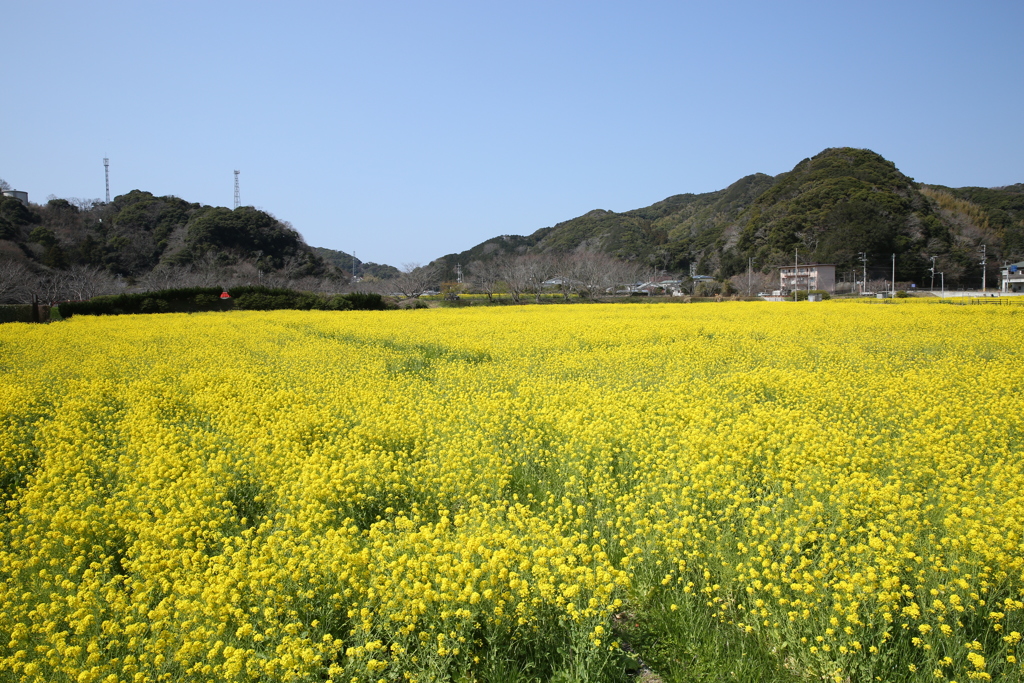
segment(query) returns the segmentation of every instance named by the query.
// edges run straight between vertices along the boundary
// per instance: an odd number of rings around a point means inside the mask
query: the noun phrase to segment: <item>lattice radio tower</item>
[[[239,208],[240,204],[239,179],[240,170],[234,170],[234,207],[235,209]]]
[[[105,170],[106,194],[106,203],[110,203],[109,175],[109,158],[104,157],[103,162]]]

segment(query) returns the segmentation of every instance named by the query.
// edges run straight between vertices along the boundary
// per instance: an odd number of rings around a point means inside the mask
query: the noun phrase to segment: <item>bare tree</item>
[[[695,291],[695,295],[701,297],[707,297],[714,296],[720,293],[722,289],[722,283],[714,280],[705,280],[698,284]]]
[[[183,286],[202,287],[212,287],[223,286],[230,277],[223,267],[217,260],[217,254],[212,251],[208,251],[200,258],[196,260],[189,270],[188,284]]]
[[[579,295],[594,299],[596,290],[599,286],[599,268],[597,260],[598,253],[587,251],[581,251],[574,254],[571,259],[568,274],[577,284]]]
[[[393,292],[392,279],[380,279],[371,275],[367,275],[360,278],[359,282],[343,283],[339,283],[338,288],[339,292],[349,292],[372,293],[386,295]]]
[[[338,277],[325,276],[320,279],[317,288],[310,291],[315,291],[328,296],[340,294],[346,291],[351,291],[351,284],[342,278]]]
[[[52,304],[62,301],[77,300],[86,300],[100,295],[117,293],[123,289],[121,283],[107,272],[95,267],[77,265],[67,270],[50,270],[38,278],[35,288],[41,299]]]
[[[773,273],[764,273],[758,270],[748,273],[736,274],[729,279],[736,291],[742,292],[747,296],[753,296],[758,293],[779,289],[779,278],[777,272]]]
[[[599,252],[593,251],[580,251],[573,255],[571,270],[571,277],[578,282],[581,294],[590,298],[595,298],[603,294],[610,285],[613,279],[611,271],[613,266],[611,258]]]
[[[572,266],[572,276],[577,282],[581,292],[592,298],[598,297],[635,284],[640,279],[643,265],[634,261],[625,261],[600,252],[592,251],[581,251],[573,255]]]
[[[0,178],[0,191],[7,191],[12,189],[12,186],[4,179]]]
[[[522,266],[526,274],[528,288],[534,293],[536,302],[540,304],[540,296],[545,283],[552,275],[554,271],[554,261],[549,254],[542,253],[540,254],[531,254],[521,256]]]
[[[263,279],[264,274],[257,261],[254,259],[250,260],[245,260],[235,264],[233,267],[230,281],[223,283],[223,286],[261,285],[264,284]]]
[[[497,263],[495,259],[483,261],[474,261],[469,264],[467,268],[470,276],[469,283],[474,289],[487,295],[488,300],[493,300],[493,295],[496,290],[501,279],[501,277]]]
[[[514,302],[518,303],[523,292],[527,291],[530,281],[530,274],[526,268],[522,255],[506,254],[496,258],[496,265],[501,280],[505,283]]]
[[[0,262],[0,303],[25,303],[30,296],[35,280],[34,274],[20,262],[5,259]]]
[[[87,300],[100,295],[116,293],[119,289],[116,279],[107,272],[93,266],[76,265],[64,273],[63,280],[63,290],[64,298],[74,300]]]
[[[441,269],[435,264],[429,264],[425,266],[415,263],[407,263],[403,265],[401,274],[390,283],[394,290],[406,298],[418,298],[431,287],[437,284]]]
[[[291,280],[289,284],[289,288],[298,291],[305,292],[326,293],[321,289],[324,279],[312,276],[306,276],[301,278]]]
[[[570,255],[564,252],[549,253],[551,261],[551,275],[550,280],[554,280],[554,284],[562,295],[566,301],[573,290],[572,281],[568,276]]]
[[[573,292],[593,297],[599,296],[618,285],[634,282],[636,275],[636,267],[634,263],[622,261],[597,251],[582,251],[570,254],[503,254],[487,262],[479,261],[471,263],[469,268],[474,286],[490,296],[500,282],[504,282],[514,302],[520,302],[524,293],[531,292],[538,303],[546,282],[558,277],[558,285],[565,299]]]
[[[608,268],[609,272],[608,279],[610,282],[609,286],[613,291],[621,289],[627,289],[642,279],[645,269],[644,265],[636,261],[629,261],[611,258]]]
[[[58,302],[70,299],[68,283],[68,275],[67,271],[57,270],[52,270],[39,277],[37,284],[38,294],[43,301],[52,305]]]
[[[80,211],[89,211],[97,205],[103,202],[98,198],[93,199],[85,198],[69,197],[68,202]]]
[[[143,292],[156,291],[188,286],[188,279],[191,274],[191,269],[187,267],[176,267],[165,264],[161,264],[146,274],[139,280],[138,289]]]

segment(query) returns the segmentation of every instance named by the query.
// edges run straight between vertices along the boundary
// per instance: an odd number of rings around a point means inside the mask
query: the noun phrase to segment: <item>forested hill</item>
[[[400,274],[399,269],[390,265],[371,262],[363,262],[356,257],[343,251],[336,250],[320,247],[313,247],[313,251],[327,262],[335,266],[342,271],[354,273],[357,277],[362,278],[372,277],[378,279],[386,279],[396,277]]]
[[[161,269],[179,271],[195,267],[208,269],[247,267],[258,273],[279,275],[290,279],[334,277],[348,278],[352,259],[337,260],[338,252],[310,247],[291,225],[253,207],[226,208],[201,205],[172,196],[158,196],[135,189],[109,203],[71,199],[50,199],[45,205],[24,205],[13,197],[0,198],[0,260],[18,263],[34,271],[67,269],[76,266],[95,267],[112,274],[136,280]],[[363,264],[366,269],[388,272],[389,265]]]
[[[880,273],[891,267],[891,254],[897,254],[897,279],[923,281],[934,255],[937,270],[945,273],[947,284],[973,286],[981,276],[979,247],[985,244],[990,265],[995,271],[1003,260],[1024,260],[1024,184],[1000,188],[950,188],[920,184],[900,172],[893,163],[868,149],[832,148],[798,163],[792,170],[773,177],[762,174],[748,175],[724,189],[712,193],[675,195],[649,207],[618,213],[598,209],[527,236],[506,235],[492,238],[464,252],[443,257],[448,266],[486,260],[503,253],[558,252],[590,249],[671,271],[685,271],[694,263],[698,272],[725,278],[746,270],[750,258],[758,269],[791,262],[798,249],[801,261],[835,263],[843,270],[859,267],[858,252],[867,252],[870,266]]]

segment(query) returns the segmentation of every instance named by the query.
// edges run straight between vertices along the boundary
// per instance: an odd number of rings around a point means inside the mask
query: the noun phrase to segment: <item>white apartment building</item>
[[[780,275],[780,288],[784,294],[799,290],[821,290],[833,292],[835,287],[835,264],[821,264],[812,263],[779,267]]]
[[[1008,265],[1001,270],[1001,292],[1024,292],[1024,261]]]

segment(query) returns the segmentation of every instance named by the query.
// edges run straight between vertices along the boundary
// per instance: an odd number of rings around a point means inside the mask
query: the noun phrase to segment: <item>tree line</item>
[[[711,280],[696,282],[685,276],[661,269],[657,265],[636,260],[621,259],[594,249],[561,252],[519,253],[502,253],[490,258],[473,260],[463,268],[460,283],[457,268],[461,266],[441,259],[425,266],[406,263],[398,277],[373,283],[381,292],[408,298],[416,298],[429,291],[444,289],[446,294],[456,296],[461,292],[482,294],[492,301],[497,295],[506,295],[514,304],[530,299],[539,302],[542,294],[556,292],[566,300],[572,297],[595,299],[618,294],[668,293],[659,283],[670,279],[680,284],[672,286],[700,296],[743,294],[748,288],[746,275],[741,282]],[[757,273],[748,282],[762,289],[771,282],[773,276]]]

